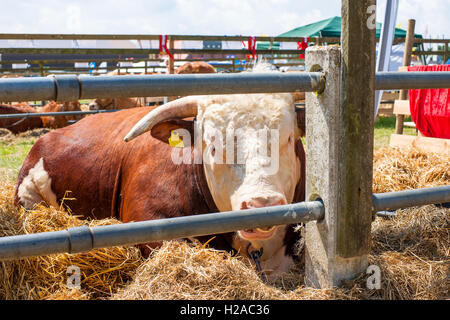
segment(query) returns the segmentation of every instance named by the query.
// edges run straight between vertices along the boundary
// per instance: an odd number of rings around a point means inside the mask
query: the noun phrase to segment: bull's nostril
[[[247,203],[246,202],[246,207],[253,208],[269,207],[270,206],[282,205],[286,204],[286,202],[283,198],[279,197],[269,198],[264,198],[260,197],[262,198],[257,198],[253,199]]]
[[[273,201],[268,204],[267,206],[271,206],[282,205],[286,204],[286,201],[285,200],[280,198],[281,199],[275,200]]]
[[[245,201],[244,200],[241,204],[241,210],[244,210],[249,208],[247,202]]]

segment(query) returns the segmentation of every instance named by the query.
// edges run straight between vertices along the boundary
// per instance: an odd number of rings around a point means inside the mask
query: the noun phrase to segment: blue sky
[[[170,0],[110,0],[106,1],[84,0],[24,0],[11,2],[2,6],[0,29],[2,33],[78,33],[123,34],[189,34],[212,35],[265,35],[274,36],[299,26],[334,16],[340,15],[340,1],[336,0]],[[450,37],[450,0],[400,0],[400,4],[397,22],[405,30],[409,18],[416,18],[416,33],[428,34],[434,38]],[[386,0],[377,0],[377,21],[382,21]]]

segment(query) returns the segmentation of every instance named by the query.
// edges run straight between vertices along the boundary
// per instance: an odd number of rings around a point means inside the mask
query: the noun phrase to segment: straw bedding
[[[0,142],[11,142],[18,143],[22,141],[23,139],[36,138],[40,137],[45,134],[51,131],[50,129],[44,128],[39,128],[25,131],[17,134],[13,134],[10,130],[4,128],[0,128]]]
[[[91,251],[91,252],[73,255],[67,254],[61,254],[10,261],[1,262],[0,281],[0,299],[95,299],[111,295],[118,287],[126,284],[132,278],[134,271],[143,261],[142,257],[138,249],[134,247],[114,247]],[[82,225],[87,223],[64,210],[58,210],[51,207],[39,206],[32,210],[16,209],[12,203],[14,185],[5,185],[0,194],[0,236],[6,236],[19,234],[54,231]],[[69,289],[67,285],[67,268],[72,265],[79,266],[81,273],[81,290]],[[88,226],[95,226],[118,223],[120,222],[111,218],[104,220],[93,220],[88,222]]]
[[[397,210],[397,217],[387,219],[377,218],[372,225],[372,250],[368,262],[381,268],[381,290],[366,289],[367,274],[361,275],[358,279],[344,282],[342,288],[330,289],[312,289],[304,286],[303,269],[301,263],[275,283],[264,283],[247,259],[199,245],[173,241],[165,242],[161,248],[153,251],[148,259],[144,259],[135,247],[118,247],[103,249],[75,255],[63,254],[12,261],[0,262],[0,299],[227,299],[450,299],[450,214],[450,208],[430,206]],[[449,162],[450,158],[440,155],[422,153],[414,150],[403,151],[387,148],[376,151],[374,157],[374,192],[383,192],[450,184]],[[11,183],[4,182],[0,194],[0,236],[58,230],[87,223],[91,226],[120,223],[114,219],[86,221],[81,220],[63,208],[57,209],[40,206],[31,211],[15,208],[12,203],[14,187]],[[71,289],[66,286],[67,277],[66,270],[69,265],[78,265],[81,270],[81,289]]]

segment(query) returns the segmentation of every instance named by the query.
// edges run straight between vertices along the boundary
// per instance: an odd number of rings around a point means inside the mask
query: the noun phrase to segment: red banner
[[[450,89],[411,89],[409,92],[410,110],[412,118],[418,129],[425,137],[430,137],[450,139]],[[408,67],[408,71],[450,71],[450,65],[431,65],[427,66],[418,66]]]
[[[170,58],[171,59],[173,60],[174,58],[167,47],[167,40],[168,40],[166,35],[160,35],[159,38],[159,50],[161,54],[168,54]]]
[[[297,43],[297,50],[306,50],[307,46],[308,48],[309,37],[302,37],[302,41],[300,42],[299,40]],[[304,59],[305,57],[305,55],[300,53],[299,58]]]

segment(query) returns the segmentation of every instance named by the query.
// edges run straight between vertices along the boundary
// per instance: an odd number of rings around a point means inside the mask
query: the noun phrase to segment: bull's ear
[[[306,130],[305,125],[306,127],[305,116],[305,108],[303,107],[296,107],[295,112],[296,110],[297,126],[299,129],[300,137],[304,137],[305,135]]]
[[[191,136],[191,140],[194,136],[194,120],[190,120],[170,119],[172,120],[167,120],[160,123],[154,126],[151,130],[151,136],[165,143],[169,144],[169,139],[171,136],[173,131],[181,128],[188,130]],[[191,144],[192,146],[192,140]]]

